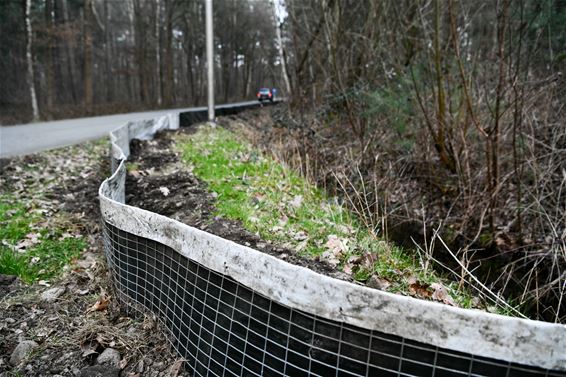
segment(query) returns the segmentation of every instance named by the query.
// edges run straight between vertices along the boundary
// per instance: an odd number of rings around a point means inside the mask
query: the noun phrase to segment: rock
[[[54,302],[65,292],[66,288],[64,287],[55,287],[44,291],[41,295],[41,300],[49,303]]]
[[[11,355],[10,359],[10,363],[15,366],[19,364],[23,360],[27,357],[27,355],[33,351],[39,345],[34,341],[28,340],[24,340],[19,343],[14,350]]]
[[[84,368],[79,372],[78,376],[81,377],[118,377],[121,369],[111,366],[96,365],[98,366],[92,366]]]
[[[121,359],[120,354],[118,351],[112,348],[106,348],[97,358],[97,364],[103,364],[110,365],[114,367],[118,367]]]

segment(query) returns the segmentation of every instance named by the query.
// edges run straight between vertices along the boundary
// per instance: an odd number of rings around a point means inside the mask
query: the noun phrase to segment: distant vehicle
[[[257,94],[258,101],[263,102],[264,100],[268,100],[271,102],[273,102],[273,94],[270,88],[260,88]]]

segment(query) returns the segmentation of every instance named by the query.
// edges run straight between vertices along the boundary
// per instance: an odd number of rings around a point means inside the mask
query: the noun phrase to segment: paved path
[[[169,113],[178,113],[188,111],[206,110],[206,107],[198,107],[194,108],[184,108],[122,114],[85,118],[80,118],[56,121],[34,123],[0,127],[0,158],[33,153],[54,148],[61,147],[99,138],[107,135],[112,130],[132,120],[152,118]],[[256,104],[257,100],[217,106],[218,108]]]

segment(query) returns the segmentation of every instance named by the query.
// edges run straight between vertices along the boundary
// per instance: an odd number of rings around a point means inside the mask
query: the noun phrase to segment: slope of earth
[[[152,211],[293,263],[333,277],[374,288],[462,307],[487,309],[500,313],[518,314],[502,303],[503,309],[496,306],[488,307],[478,298],[458,288],[456,284],[422,267],[421,261],[375,237],[333,200],[292,171],[254,149],[250,124],[261,122],[265,115],[262,111],[246,113],[242,116],[218,118],[218,123],[223,127],[211,128],[204,125],[159,134],[153,141],[132,141],[126,188],[126,200],[128,204]]]
[[[215,201],[217,196],[208,189],[207,184],[198,179],[182,160],[175,143],[179,136],[195,132],[196,127],[172,132],[158,133],[153,140],[148,141],[132,140],[126,187],[126,203],[169,217],[189,225],[216,235],[270,254],[295,264],[300,265],[331,276],[351,281],[351,277],[336,270],[324,263],[301,256],[283,245],[264,240],[256,234],[243,227],[241,222],[216,215]]]
[[[135,315],[122,312],[114,300],[106,269],[99,224],[98,187],[109,171],[107,141],[98,141],[18,158],[0,160],[0,233],[2,237],[0,266],[0,314],[0,376],[120,376],[182,376],[182,361],[172,353],[159,324],[152,317]],[[71,244],[80,245],[69,254]]]

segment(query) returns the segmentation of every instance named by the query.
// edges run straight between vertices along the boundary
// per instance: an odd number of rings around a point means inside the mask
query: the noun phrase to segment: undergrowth
[[[429,269],[423,269],[414,252],[410,253],[379,238],[364,226],[343,206],[335,198],[331,198],[292,170],[263,155],[243,139],[223,128],[203,126],[194,134],[182,137],[178,144],[184,159],[197,177],[206,182],[216,197],[216,215],[241,222],[245,228],[266,240],[279,243],[306,257],[321,259],[349,274],[357,281],[364,282],[377,281],[384,290],[426,298],[432,298],[434,285],[445,287],[451,297],[445,299],[458,306],[470,308],[478,305],[471,295]]]

